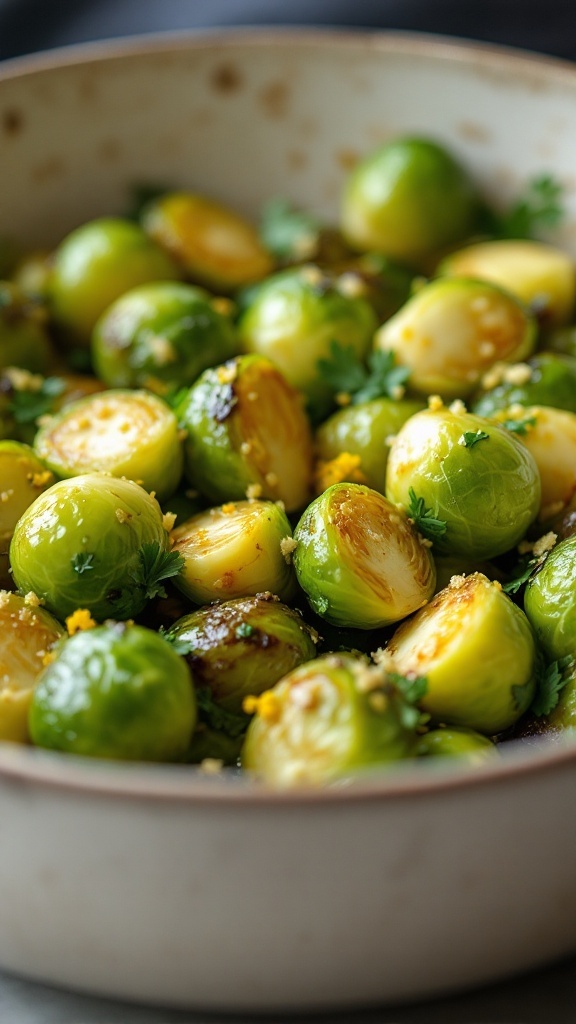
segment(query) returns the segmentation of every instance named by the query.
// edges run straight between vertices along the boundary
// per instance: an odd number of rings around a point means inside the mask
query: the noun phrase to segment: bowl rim
[[[211,776],[194,766],[125,763],[78,757],[0,741],[0,784],[22,784],[60,792],[193,804],[329,806],[335,803],[388,802],[395,799],[420,798],[425,794],[491,787],[502,783],[561,771],[576,762],[576,743],[568,736],[512,742],[500,756],[478,767],[440,760],[436,763],[399,762],[384,772],[375,772],[326,787],[278,789],[229,772]],[[472,65],[492,72],[522,70],[531,74],[535,83],[566,79],[576,87],[576,64],[558,57],[498,44],[439,34],[388,29],[354,29],[337,26],[240,26],[182,31],[155,32],[67,45],[0,61],[0,84],[35,74],[155,54],[183,53],[217,48],[227,53],[243,47],[291,49],[324,48],[399,54],[406,57],[430,57],[446,63]]]

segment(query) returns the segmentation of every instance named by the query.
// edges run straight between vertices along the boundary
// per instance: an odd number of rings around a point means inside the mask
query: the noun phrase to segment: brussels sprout
[[[161,196],[145,207],[141,218],[144,229],[159,244],[180,262],[190,278],[215,290],[229,291],[266,277],[273,269],[273,260],[262,244],[255,228],[243,218],[225,206],[204,196],[183,192],[173,192]]]
[[[492,282],[507,290],[532,309],[543,325],[558,327],[570,322],[576,296],[576,277],[573,262],[567,253],[538,241],[530,240],[503,239],[476,243],[449,255],[437,269],[437,273],[459,277],[468,277]]]
[[[543,352],[534,356],[526,363],[509,365],[499,364],[489,371],[482,383],[484,389],[475,396],[472,411],[481,416],[488,417],[494,416],[497,411],[516,405],[528,406],[533,405],[543,405],[576,412],[576,358],[547,352]]]
[[[136,483],[99,474],[88,474],[56,483],[34,501],[18,521],[10,547],[10,560],[16,585],[23,593],[34,592],[57,617],[63,620],[80,607],[88,609],[94,618],[101,621],[110,618],[125,619],[138,614],[152,596],[162,591],[160,581],[178,571],[181,561],[172,554],[160,507],[155,499]]]
[[[86,223],[75,229],[63,240],[55,251],[49,293],[52,314],[65,339],[80,346],[89,346],[93,328],[104,310],[122,294],[132,288],[151,281],[178,279],[182,274],[169,255],[156,245],[136,223],[120,218],[101,218]]]
[[[45,328],[46,313],[43,307],[29,298],[14,284],[0,280],[0,369],[13,366],[27,370],[33,373],[45,373],[53,363],[55,356]]]
[[[41,493],[54,482],[54,477],[29,446],[15,441],[2,440],[0,447],[0,587],[10,588],[12,584],[9,568],[8,552],[16,524],[24,512]]]
[[[178,422],[174,413],[163,400],[146,391],[110,390],[94,394],[68,405],[41,428],[35,438],[35,448],[38,454],[59,477],[74,477],[84,473],[106,472],[118,477],[127,477],[156,492],[160,500],[167,498],[176,490],[182,476],[183,453],[178,434]]]
[[[468,413],[453,410],[432,403],[432,407],[411,417],[398,432],[390,451],[387,470],[386,494],[390,501],[403,507],[421,532],[432,540],[438,552],[475,559],[490,559],[511,549],[522,539],[539,511],[541,490],[540,477],[535,460],[518,438],[499,425]]]
[[[173,582],[193,603],[204,604],[216,600],[226,600],[270,592],[288,601],[295,593],[295,576],[289,559],[292,546],[292,531],[285,512],[273,502],[251,500],[225,504],[220,508],[213,508],[190,519],[172,532],[173,551],[181,555],[184,561],[182,572]]]
[[[207,688],[217,707],[236,714],[242,712],[242,699],[249,694],[258,694],[271,687],[283,676],[303,662],[313,659],[316,655],[313,631],[305,623],[298,613],[267,595],[257,595],[203,608],[175,622],[168,633],[187,649],[186,658],[191,668],[197,687]]]
[[[368,486],[383,493],[385,489],[386,466],[391,439],[410,416],[423,409],[423,402],[404,400],[397,401],[383,397],[361,404],[348,406],[334,413],[317,430],[315,440],[316,454],[322,462],[333,460],[346,453],[359,457],[358,468]],[[318,490],[326,489],[319,486]]]
[[[499,583],[490,581],[479,572],[466,577],[454,577],[448,586],[410,620],[398,628],[386,650],[398,672],[404,675],[414,673],[427,679],[427,689],[419,706],[431,715],[435,721],[469,728],[490,735],[505,731],[528,709],[535,691],[536,653],[534,638],[526,616],[503,591]]]
[[[23,743],[28,741],[28,711],[35,683],[43,668],[44,660],[53,646],[65,632],[60,624],[33,599],[33,594],[26,597],[0,590],[0,739]]]
[[[311,429],[298,395],[270,361],[260,356],[243,356],[220,367],[206,370],[179,405],[177,413],[187,435],[184,445],[186,474],[191,483],[213,503],[244,498],[247,494],[282,501],[289,512],[301,509],[310,496],[313,458]]]
[[[312,503],[304,513],[294,532],[295,547],[293,559],[298,580],[313,610],[329,622],[339,625],[372,630],[400,620],[425,604],[434,592],[435,568],[428,548],[403,514],[380,494],[362,484],[334,484]]]
[[[162,637],[147,628],[122,623],[109,624],[75,634],[62,645],[56,657],[45,670],[34,692],[30,709],[29,724],[32,741],[38,746],[80,755],[120,760],[163,761],[179,761],[185,756],[196,720],[196,709],[192,679],[187,665]]]
[[[515,407],[500,414],[512,428],[519,423],[522,429],[518,436],[533,458],[538,468],[541,482],[540,520],[545,521],[565,508],[576,491],[576,413],[549,407],[533,406],[521,410]]]
[[[384,322],[400,309],[411,295],[417,275],[416,271],[378,252],[368,252],[360,255],[339,267],[337,286],[341,292],[365,297],[369,301],[376,313],[379,323]]]
[[[560,542],[550,553],[541,567],[528,581],[524,595],[524,610],[534,629],[537,637],[550,658],[557,659],[576,653],[576,535]]]
[[[472,764],[480,764],[490,759],[499,752],[493,742],[485,736],[471,729],[445,727],[430,730],[421,737],[417,743],[415,753],[420,757],[453,757],[462,758]]]
[[[419,714],[407,702],[403,692],[380,668],[346,655],[327,655],[299,667],[279,681],[275,687],[244,705],[257,711],[248,728],[241,756],[242,766],[272,785],[281,787],[327,783],[372,767],[395,761],[411,755]]]
[[[480,206],[476,190],[466,172],[445,149],[434,142],[423,138],[398,138],[380,147],[363,159],[349,177],[342,198],[341,225],[344,236],[353,247],[362,250],[375,250],[397,259],[418,262],[424,261],[445,247],[469,237],[477,226]]]
[[[146,284],[125,293],[106,310],[96,324],[92,338],[92,353],[95,373],[111,387],[146,387],[161,393],[192,385],[204,369],[223,362],[238,353],[238,344],[230,319],[218,311],[217,304],[204,290],[184,283],[168,281]]]
[[[483,375],[497,361],[518,361],[530,355],[536,342],[536,321],[515,298],[490,283],[461,278],[440,278],[424,286],[389,320],[376,333],[374,343],[377,349],[394,352],[398,364],[410,369],[410,390],[423,394],[438,393],[445,398],[465,397],[473,392]]]
[[[352,348],[360,358],[368,352],[377,323],[375,313],[366,298],[347,295],[338,290],[337,281],[328,277],[317,267],[310,265],[276,274],[259,286],[251,303],[240,318],[239,327],[240,339],[245,349],[268,357],[276,364],[290,384],[304,393],[317,417],[330,410],[333,393],[318,373],[318,361],[329,355],[332,341]]]

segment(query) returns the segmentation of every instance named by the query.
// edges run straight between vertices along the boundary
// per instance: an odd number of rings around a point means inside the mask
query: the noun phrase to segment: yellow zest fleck
[[[33,487],[40,488],[52,483],[54,479],[53,473],[48,470],[44,470],[46,471],[33,473],[31,476],[31,482]]]
[[[351,404],[351,395],[347,392],[342,391],[335,394],[335,400],[338,406],[345,407]]]
[[[466,413],[466,407],[463,401],[459,399],[457,399],[451,403],[449,407],[449,411],[455,415],[462,415]]]
[[[260,696],[250,695],[244,698],[242,705],[244,712],[248,714],[258,714],[261,719],[270,724],[274,724],[279,720],[281,712],[281,706],[277,696],[270,690],[262,693]]]
[[[97,624],[90,614],[89,610],[80,608],[74,611],[74,613],[66,618],[65,623],[69,635],[72,636],[78,632],[95,628]]]
[[[9,501],[10,497],[12,497],[14,493],[13,489],[11,489],[6,491],[0,492],[0,502],[5,503]]]
[[[234,502],[229,502],[221,506],[221,510],[224,515],[229,515],[233,514],[236,510],[236,506]]]
[[[246,491],[246,495],[247,499],[251,501],[257,499],[261,496],[262,492],[262,486],[257,483],[249,485]]]
[[[333,484],[345,481],[360,483],[366,483],[366,478],[360,468],[361,460],[359,455],[343,452],[333,459],[328,461],[319,460],[315,469],[315,481],[316,493],[320,494]]]
[[[56,651],[49,651],[44,653],[42,659],[42,663],[45,668],[54,661],[56,657]]]
[[[118,507],[115,511],[116,518],[121,524],[125,524],[129,522],[132,518],[132,514]]]
[[[432,395],[428,397],[428,409],[431,411],[441,411],[444,407],[444,403],[439,395]]]
[[[166,512],[163,516],[162,520],[164,529],[169,533],[170,533],[174,526],[177,518],[177,514],[170,512]]]
[[[216,371],[216,375],[219,383],[224,384],[232,383],[236,379],[237,373],[237,366],[235,362],[231,362],[218,367]]]
[[[280,546],[281,552],[287,564],[291,564],[293,551],[298,547],[298,543],[292,536],[285,536],[280,542]]]

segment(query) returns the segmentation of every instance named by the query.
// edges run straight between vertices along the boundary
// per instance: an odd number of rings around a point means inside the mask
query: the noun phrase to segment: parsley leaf
[[[395,365],[395,353],[378,350],[372,351],[368,357],[366,366],[359,358],[352,346],[346,346],[333,339],[330,344],[330,357],[317,360],[317,368],[324,381],[336,392],[346,393],[350,395],[352,404],[360,404],[382,396],[393,398],[400,398],[410,372],[408,368]]]
[[[527,184],[524,196],[517,200],[506,214],[495,216],[492,231],[497,238],[519,239],[530,239],[536,237],[539,231],[556,227],[560,224],[565,215],[564,194],[564,186],[548,174],[542,174],[531,179]]]
[[[273,199],[263,207],[260,228],[260,236],[263,243],[270,253],[283,263],[289,263],[309,259],[315,255],[318,248],[321,225],[314,216],[296,208],[288,201],[281,199]]]
[[[510,419],[504,420],[501,424],[504,428],[511,432],[522,436],[526,435],[531,427],[535,426],[537,421],[535,416],[528,416],[521,419]]]
[[[569,655],[547,665],[541,673],[538,682],[537,691],[530,710],[538,717],[549,715],[557,705],[562,690],[570,680],[574,670],[574,658]]]
[[[424,676],[409,675],[405,676],[395,672],[389,672],[386,677],[396,685],[408,702],[413,704],[422,699],[426,694],[428,687],[428,679]]]
[[[140,563],[137,570],[131,575],[136,584],[144,589],[146,597],[150,599],[157,596],[166,597],[166,591],[160,582],[179,574],[184,566],[184,559],[180,553],[175,551],[165,551],[158,542],[151,542],[143,545],[139,552],[139,559]]]
[[[415,526],[424,537],[431,540],[437,539],[445,535],[447,531],[447,524],[445,521],[435,518],[431,509],[426,509],[424,499],[417,497],[412,487],[409,487],[409,493],[410,503],[408,509],[408,515],[413,521]]]
[[[536,567],[543,560],[533,557],[529,559],[525,558],[519,562],[517,569],[517,575],[510,581],[502,586],[503,591],[508,595],[517,593],[528,580]]]
[[[93,561],[95,553],[79,552],[72,557],[71,561],[74,571],[80,575],[89,570],[94,569]]]
[[[489,434],[479,429],[476,431],[465,431],[462,435],[459,441],[464,447],[471,448],[480,441],[487,439],[489,439]]]
[[[49,377],[44,379],[39,389],[32,390],[26,389],[15,389],[10,401],[9,410],[17,424],[27,424],[34,423],[42,416],[53,411],[54,399],[60,396],[65,390],[65,381],[57,377]]]
[[[254,633],[254,627],[248,623],[244,622],[237,627],[235,631],[235,635],[237,639],[248,638]]]
[[[209,687],[196,687],[196,694],[197,704],[201,719],[211,728],[216,731],[224,733],[231,738],[237,738],[244,733],[250,721],[251,716],[241,713],[236,714],[225,710],[216,703]]]

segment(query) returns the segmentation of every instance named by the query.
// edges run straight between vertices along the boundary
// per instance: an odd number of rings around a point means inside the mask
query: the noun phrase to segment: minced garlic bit
[[[366,483],[366,478],[360,468],[361,460],[359,455],[343,452],[333,459],[328,461],[318,460],[315,469],[315,482],[316,492],[320,494],[333,484],[345,481],[359,483]]]
[[[349,392],[341,391],[335,394],[335,400],[338,406],[345,407],[351,404],[351,396]]]
[[[552,550],[556,543],[557,539],[557,533],[550,531],[534,542],[524,541],[518,545],[518,553],[523,554],[532,553],[536,558],[540,558]]]
[[[27,607],[32,608],[37,608],[44,603],[42,599],[37,595],[31,591],[24,596],[24,603]]]
[[[518,364],[507,365],[503,372],[503,378],[504,382],[514,385],[522,385],[527,383],[531,380],[532,374],[532,368],[526,363],[516,363]]]
[[[248,391],[247,398],[249,401],[253,402],[258,400],[258,392],[253,390],[249,392]]]
[[[44,382],[44,377],[39,374],[34,374],[27,370],[16,367],[7,367],[4,371],[4,375],[15,390],[22,391],[37,392],[41,390]]]
[[[249,455],[252,450],[253,444],[249,441],[243,441],[240,446],[240,453],[245,456]]]
[[[54,661],[56,657],[56,652],[54,651],[43,652],[42,659],[42,663],[45,668]]]
[[[311,265],[307,265],[302,268],[300,274],[302,280],[306,283],[312,286],[317,286],[321,285],[324,279],[324,276],[322,272],[317,266]]]
[[[395,665],[392,655],[384,648],[379,648],[370,655],[375,664],[386,672],[396,672]]]
[[[455,415],[462,415],[466,414],[467,410],[465,405],[463,401],[458,398],[451,403],[449,407],[449,411]]]
[[[132,514],[118,507],[115,511],[116,518],[121,524],[125,524],[129,522],[132,518]]]
[[[3,589],[0,593],[0,608],[6,607],[10,600],[11,593]]]
[[[292,536],[285,536],[280,542],[280,546],[281,552],[287,564],[290,564],[292,560],[292,554],[299,544]]]
[[[233,514],[236,510],[236,506],[234,502],[228,502],[221,506],[221,512],[225,515],[229,515]]]
[[[219,758],[205,757],[198,766],[201,773],[208,775],[217,775],[221,773],[225,763]]]
[[[256,500],[261,496],[262,492],[262,488],[261,484],[256,483],[249,485],[246,491],[246,498],[249,500]]]
[[[71,636],[78,632],[95,628],[97,624],[90,614],[89,610],[79,608],[71,615],[66,618],[65,623],[68,633]]]
[[[162,520],[163,526],[166,532],[170,533],[174,526],[177,518],[177,514],[170,512],[166,512],[163,516]]]
[[[371,665],[359,661],[353,665],[354,683],[356,690],[360,693],[369,693],[381,688],[385,680],[386,668],[383,672],[383,668],[380,663]]]
[[[279,699],[272,691],[268,690],[263,692],[260,696],[250,695],[244,698],[242,705],[244,712],[248,714],[256,713],[262,719],[268,723],[273,724],[279,720],[281,711],[281,707]]]
[[[235,362],[229,362],[229,363],[219,366],[216,371],[218,381],[222,384],[232,383],[236,379],[237,373],[237,366]]]
[[[236,308],[234,303],[231,299],[221,296],[217,296],[211,302],[212,308],[218,313],[224,316],[232,316],[234,313]]]
[[[276,473],[272,472],[268,472],[265,477],[265,481],[268,487],[273,488],[278,485],[278,477]]]
[[[52,472],[48,470],[31,474],[30,479],[33,487],[37,488],[41,488],[53,482],[54,476]]]
[[[498,361],[482,376],[481,381],[482,388],[485,390],[491,390],[499,385],[503,380],[503,374],[507,367],[505,363]]]
[[[0,503],[7,503],[13,495],[15,490],[10,489],[9,490],[0,492]]]
[[[352,271],[348,271],[341,274],[337,279],[336,283],[337,291],[346,298],[359,298],[368,295],[368,288],[366,283],[360,275]]]
[[[427,402],[429,411],[439,411],[444,408],[444,403],[439,395],[430,395]]]

